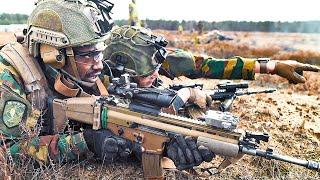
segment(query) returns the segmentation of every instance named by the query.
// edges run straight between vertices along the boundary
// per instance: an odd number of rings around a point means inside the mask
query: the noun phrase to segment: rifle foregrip
[[[211,151],[218,155],[226,156],[230,157],[234,157],[238,156],[239,152],[239,147],[237,144],[229,143],[213,139],[199,136],[197,140],[197,144],[198,146],[202,145],[209,148]]]

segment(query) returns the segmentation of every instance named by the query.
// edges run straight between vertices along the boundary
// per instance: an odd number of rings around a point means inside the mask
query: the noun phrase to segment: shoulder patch
[[[12,128],[18,126],[22,120],[27,108],[26,105],[20,102],[16,101],[7,101],[4,108],[3,115],[3,121],[5,125],[9,128]]]

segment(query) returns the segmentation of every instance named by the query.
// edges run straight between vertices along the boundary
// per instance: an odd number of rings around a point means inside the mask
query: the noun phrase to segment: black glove
[[[214,157],[215,157],[214,153],[204,146],[201,146],[197,147],[195,140],[191,137],[190,136],[184,137],[182,135],[178,134],[173,137],[169,143],[166,149],[166,153],[169,158],[172,159],[176,166],[178,170],[188,169],[192,168],[192,167],[200,165],[203,161],[210,162],[211,162]]]
[[[92,151],[96,156],[102,160],[107,163],[111,163],[117,161],[126,160],[132,153],[133,152],[139,158],[137,159],[141,159],[142,150],[140,145],[136,143],[133,143],[130,141],[115,135],[110,131],[108,130],[97,130],[97,131],[90,129],[85,129],[83,133],[84,135],[85,140],[90,151]]]

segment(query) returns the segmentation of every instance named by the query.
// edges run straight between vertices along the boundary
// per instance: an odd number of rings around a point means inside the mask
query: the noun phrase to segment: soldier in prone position
[[[86,155],[88,151],[97,152],[96,156],[103,157],[108,162],[120,157],[127,156],[133,147],[132,143],[123,139],[115,137],[107,130],[93,131],[86,129],[80,132],[80,127],[74,127],[73,132],[61,130],[58,135],[53,133],[51,125],[52,99],[59,99],[106,95],[107,91],[99,78],[103,66],[102,62],[106,36],[113,24],[109,14],[113,5],[106,2],[93,1],[49,0],[37,1],[35,8],[28,19],[28,27],[25,32],[25,41],[21,44],[16,42],[10,43],[1,48],[0,55],[0,105],[0,111],[1,161],[5,161],[10,156],[18,160],[20,155],[28,155],[42,163],[46,163],[50,160],[57,161],[76,160]],[[67,120],[63,123],[65,129],[68,124]],[[116,151],[112,151],[114,146],[118,147]]]
[[[115,66],[120,71],[136,72],[135,79],[141,87],[150,87],[158,77],[158,71],[161,65],[172,75],[204,76],[210,78],[253,79],[255,72],[266,72],[278,74],[296,82],[304,82],[303,77],[294,72],[295,68],[302,70],[316,70],[313,67],[295,62],[286,62],[276,63],[272,61],[266,62],[261,67],[259,62],[252,59],[237,58],[228,60],[218,60],[211,58],[196,58],[186,52],[181,52],[182,59],[189,58],[185,61],[176,63],[180,60],[170,56],[166,59],[166,50],[160,47],[157,39],[149,33],[140,33],[134,41],[133,47],[137,46],[143,54],[136,58],[131,58],[126,48],[118,49],[112,49],[112,43],[118,43],[117,35],[122,40],[129,40],[125,36],[138,30],[129,27],[117,28],[108,36],[112,23],[109,14],[113,5],[96,1],[44,0],[37,3],[35,8],[28,20],[28,28],[25,34],[25,40],[24,44],[14,43],[8,44],[1,49],[0,56],[0,62],[1,72],[0,76],[1,112],[0,128],[1,136],[1,156],[11,156],[15,159],[19,159],[19,155],[26,154],[41,162],[72,160],[85,156],[87,152],[91,151],[106,162],[112,162],[119,159],[128,157],[132,152],[140,156],[142,150],[140,146],[122,138],[115,136],[108,130],[93,131],[87,125],[74,126],[72,133],[66,130],[69,120],[61,123],[65,125],[57,135],[53,133],[51,112],[53,107],[51,103],[52,99],[61,99],[93,96],[107,95],[105,84],[107,78],[103,77],[103,54],[114,53],[115,57],[109,56],[105,58],[115,62]],[[194,140],[178,135],[167,147],[167,154],[177,165],[191,163],[187,160],[192,155],[198,164],[204,161],[211,161],[214,155],[207,148],[195,146]],[[201,107],[206,106],[207,97],[197,90],[186,89],[178,94],[179,98],[173,103],[174,110],[180,107],[187,101],[194,102]],[[181,153],[188,146],[192,154]],[[177,56],[180,51],[174,51]],[[104,46],[106,41],[108,47]],[[139,66],[134,64],[140,62]]]

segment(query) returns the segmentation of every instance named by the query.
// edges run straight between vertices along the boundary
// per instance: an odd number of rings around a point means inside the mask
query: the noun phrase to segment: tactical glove
[[[167,146],[166,150],[166,154],[174,163],[179,170],[188,169],[192,168],[192,167],[200,165],[203,161],[210,162],[215,157],[214,153],[204,146],[197,146],[195,140],[191,137],[190,136],[184,137],[179,134],[174,136]]]
[[[190,92],[190,99],[189,97],[188,102],[193,103],[197,105],[202,109],[206,109],[206,107],[210,106],[212,102],[212,98],[203,91],[201,89],[195,88],[188,88]]]
[[[110,131],[108,130],[99,130],[97,131],[89,129],[85,129],[83,134],[88,147],[90,151],[91,151],[100,159],[106,163],[111,163],[117,161],[122,161],[127,159],[132,153],[132,152],[136,155],[138,159],[141,159],[142,150],[140,145],[115,135]]]
[[[316,72],[320,72],[320,68],[319,67],[308,64],[299,63],[299,62],[291,60],[286,60],[288,61],[276,61],[275,69],[274,70],[271,74],[276,74],[280,76],[289,80],[289,83],[293,83],[295,84],[299,83],[303,83],[307,80],[303,77],[303,71],[309,71]]]

